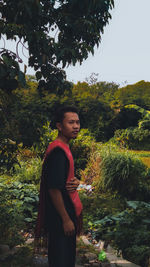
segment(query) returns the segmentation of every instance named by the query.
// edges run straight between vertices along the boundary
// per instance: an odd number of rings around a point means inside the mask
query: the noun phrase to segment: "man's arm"
[[[73,235],[75,232],[75,228],[74,224],[70,218],[65,208],[64,203],[62,196],[62,194],[60,190],[58,189],[49,189],[49,193],[53,203],[61,218],[62,219],[64,232],[67,235]]]

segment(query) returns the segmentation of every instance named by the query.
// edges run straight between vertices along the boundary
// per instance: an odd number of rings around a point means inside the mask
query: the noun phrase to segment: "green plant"
[[[90,252],[95,254],[95,256],[96,254],[98,259],[98,251],[94,248],[95,247],[91,244],[86,245],[81,238],[79,239],[77,239],[77,264],[81,264],[79,265],[84,266],[85,263],[89,263],[89,260],[85,257],[85,253],[89,253]]]
[[[146,167],[138,157],[132,155],[125,151],[123,152],[115,151],[109,147],[105,147],[99,152],[102,159],[100,163],[101,174],[100,178],[96,183],[97,190],[109,190],[112,192],[116,192],[124,197],[126,197],[130,199],[134,199],[138,196],[136,192],[140,182],[141,181],[145,182],[146,174]]]
[[[150,247],[149,243],[150,235],[150,219],[149,221],[150,204],[148,203],[137,201],[127,201],[128,208],[122,212],[112,216],[107,216],[101,220],[94,222],[93,227],[94,228],[93,232],[93,236],[97,238],[97,239],[101,239],[106,240],[112,243],[117,249],[122,251],[123,256],[127,259],[132,261],[137,264],[143,267],[148,267],[148,263],[150,252]]]
[[[80,171],[84,169],[87,163],[90,152],[95,145],[95,140],[94,138],[88,129],[81,129],[76,139],[72,140],[70,144],[71,146],[71,151],[72,151],[75,163],[76,173],[77,176],[80,177]]]
[[[17,163],[14,167],[14,173],[13,175],[14,179],[22,183],[39,185],[41,173],[42,164],[42,160],[40,158],[36,157],[34,158],[29,159],[26,161],[19,161],[19,166]]]
[[[0,227],[0,243],[2,244],[6,244],[12,247],[15,245],[21,244],[24,241],[22,236],[20,233],[22,229],[24,229],[23,215],[21,211],[21,207],[20,203],[11,199],[9,189],[7,186],[5,186],[1,181],[0,186],[0,222],[1,220]]]
[[[135,128],[131,127],[129,128],[115,131],[114,137],[111,140],[111,142],[113,142],[119,145],[121,146],[119,147],[124,147],[129,149],[150,150],[150,131],[147,129],[140,128],[136,127]]]
[[[0,219],[1,223],[0,226],[1,234],[0,241],[9,245],[12,246],[22,243],[24,239],[21,234],[21,230],[23,232],[30,229],[34,226],[35,221],[37,217],[38,195],[38,191],[34,185],[30,184],[25,184],[15,181],[15,182],[11,179],[4,176],[0,178]]]
[[[0,140],[0,173],[3,173],[14,169],[14,164],[18,163],[17,154],[19,147],[16,142],[13,141],[9,139],[4,139]]]
[[[150,120],[143,120],[139,122],[139,128],[141,129],[145,129],[146,131],[146,129],[150,130]]]
[[[37,153],[40,157],[43,157],[49,143],[50,143],[55,140],[58,134],[58,130],[54,129],[53,131],[51,127],[50,128],[50,123],[48,120],[43,126],[41,132],[40,141],[36,144],[35,145],[35,149]]]
[[[126,206],[126,205],[125,201],[114,194],[108,193],[109,192],[103,193],[96,193],[95,191],[90,195],[89,195],[83,190],[82,190],[79,192],[81,201],[83,204],[84,209],[83,212],[83,227],[84,233],[89,233],[93,226],[94,229],[94,222],[97,220],[103,219],[104,217],[109,215],[111,214],[115,214],[118,212],[123,211]]]
[[[3,261],[3,267],[13,266],[18,267],[32,267],[33,265],[33,247],[34,246],[25,244],[21,246],[13,256],[14,257],[9,257]]]

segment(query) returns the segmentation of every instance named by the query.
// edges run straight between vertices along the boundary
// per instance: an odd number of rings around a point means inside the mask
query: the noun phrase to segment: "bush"
[[[36,153],[37,151],[38,157],[39,155],[42,159],[44,156],[44,154],[49,144],[50,143],[55,140],[58,134],[58,130],[52,130],[52,128],[50,126],[50,122],[48,121],[47,120],[46,124],[44,124],[41,131],[40,142],[35,144],[34,145]]]
[[[72,153],[74,158],[76,173],[77,177],[80,178],[80,172],[85,168],[88,161],[89,156],[91,151],[95,146],[95,140],[94,138],[88,129],[81,129],[76,139],[72,140],[70,145]]]
[[[131,127],[131,128],[124,129],[115,131],[115,133],[114,137],[110,140],[112,143],[116,143],[117,144],[121,146],[119,147],[124,147],[130,149],[146,150],[150,150],[150,132],[148,129],[136,128]]]
[[[14,164],[18,163],[17,156],[18,151],[19,147],[15,142],[9,139],[2,139],[4,140],[0,140],[0,173],[5,173],[9,171],[14,168]]]
[[[126,206],[125,201],[108,192],[106,193],[97,194],[93,193],[89,195],[83,190],[79,192],[80,198],[84,208],[83,213],[83,227],[84,233],[89,233],[90,230],[94,228],[94,222],[97,220],[103,219],[106,216],[114,214],[117,212],[120,212],[124,210]]]
[[[140,121],[139,124],[139,128],[142,129],[146,130],[147,128],[150,132],[150,120],[142,120],[144,121]]]
[[[17,163],[14,167],[14,179],[22,183],[33,184],[38,185],[40,181],[41,172],[42,164],[42,160],[39,158],[38,157],[34,158],[28,159],[28,161],[19,161],[19,166]]]
[[[97,191],[101,191],[101,190],[105,191],[109,190],[114,193],[115,192],[120,195],[129,199],[137,199],[140,197],[138,196],[145,198],[140,190],[141,182],[142,184],[146,183],[146,175],[147,169],[146,167],[138,157],[132,155],[125,151],[124,152],[120,152],[116,150],[111,149],[111,147],[104,146],[99,153],[101,157],[101,161],[99,165],[100,171],[100,179],[95,181],[95,184]]]
[[[125,106],[120,109],[119,108],[119,112],[117,112],[113,122],[114,122],[115,129],[125,129],[131,127],[137,127],[138,125],[139,120],[142,119],[142,114],[138,111],[140,110],[135,109],[134,106],[130,105],[131,106]]]
[[[37,217],[38,194],[38,190],[32,185],[25,184],[18,182],[14,182],[10,179],[9,181],[7,177],[0,177],[0,222],[1,220],[0,226],[0,230],[1,234],[0,239],[0,243],[5,244],[12,246],[20,244],[23,242],[23,237],[21,233],[26,229],[27,230],[32,229]]]
[[[150,238],[150,222],[149,218],[150,208],[150,204],[144,202],[134,201],[130,201],[126,203],[128,204],[128,208],[122,212],[114,216],[108,216],[101,220],[95,222],[93,226],[94,230],[93,232],[94,236],[99,240],[100,239],[106,240],[112,243],[117,249],[122,251],[123,257],[143,267],[149,267],[148,263],[150,255],[150,246],[149,242]]]
[[[9,188],[1,182],[0,185],[0,233],[0,243],[9,245],[11,247],[22,243],[23,239],[20,233],[22,229],[24,229],[25,226],[23,220],[23,215],[21,211],[20,213],[20,205],[15,201],[11,199],[10,195]]]

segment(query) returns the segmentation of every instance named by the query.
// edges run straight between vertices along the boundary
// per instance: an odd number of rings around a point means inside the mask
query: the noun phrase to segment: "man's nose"
[[[74,125],[74,128],[79,129],[79,124],[78,123],[74,123],[73,127]]]

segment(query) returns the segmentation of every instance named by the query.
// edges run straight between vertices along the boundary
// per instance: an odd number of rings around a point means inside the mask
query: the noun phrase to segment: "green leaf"
[[[31,218],[25,218],[24,221],[28,222],[32,222],[34,220]]]

